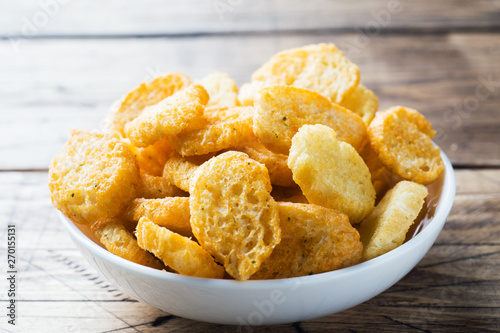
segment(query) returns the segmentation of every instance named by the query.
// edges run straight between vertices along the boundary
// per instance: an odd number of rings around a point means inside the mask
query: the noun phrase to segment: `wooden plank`
[[[437,242],[444,245],[453,244],[463,245],[486,244],[500,244],[500,196],[498,194],[486,195],[477,194],[471,195],[460,195],[456,197],[453,209],[445,225],[446,233],[443,233]]]
[[[472,247],[466,255],[476,257],[495,250],[498,255],[471,259],[459,265],[453,262],[442,267],[441,271],[425,266],[425,260],[401,281],[384,293],[367,302],[341,313],[298,324],[307,332],[321,327],[325,329],[342,328],[360,329],[368,323],[394,332],[406,324],[429,330],[438,325],[460,325],[470,328],[492,329],[496,327],[500,305],[499,281],[497,275],[500,262],[500,246],[486,251],[480,247]],[[19,283],[23,288],[23,293],[31,298],[19,300],[19,310],[24,315],[19,319],[20,327],[30,328],[36,323],[39,332],[49,332],[51,327],[64,328],[71,327],[76,328],[85,325],[89,332],[100,332],[113,329],[134,327],[143,331],[164,329],[175,329],[183,331],[189,328],[199,330],[223,328],[221,326],[195,322],[171,316],[143,304],[113,297],[117,292],[103,280],[91,272],[82,271],[87,263],[75,259],[73,264],[67,265],[66,260],[61,260],[61,268],[53,270],[58,262],[51,263],[42,274],[35,276],[31,279],[22,278]],[[433,247],[426,258],[443,255],[457,259],[453,251],[442,253],[442,247]],[[277,332],[285,328],[292,329],[293,325],[283,325],[270,328],[269,332]],[[41,251],[38,264],[42,265],[48,262],[46,254]],[[483,273],[486,267],[490,268],[487,275]],[[48,278],[44,275],[48,271],[52,272]],[[50,314],[43,310],[50,306]],[[43,291],[37,286],[44,284]],[[462,322],[456,322],[457,318],[462,318]],[[76,258],[80,254],[72,253]],[[23,277],[30,272],[23,273]]]
[[[156,318],[161,318],[168,314],[142,303],[136,302],[106,302],[102,301],[84,302],[43,301],[23,302],[18,303],[20,315],[16,326],[17,332],[29,332],[36,329],[36,332],[106,332],[110,331],[125,332],[150,332],[156,330],[152,325]]]
[[[410,29],[446,30],[457,28],[499,28],[500,8],[497,0],[481,0],[471,3],[458,0],[426,1],[396,0],[392,1],[380,0],[375,1],[363,0],[352,1],[330,0],[322,0],[311,2],[280,0],[265,1],[223,0],[201,1],[176,1],[172,0],[159,2],[150,0],[141,2],[112,0],[86,3],[64,0],[54,0],[41,2],[34,0],[13,3],[7,0],[1,0],[0,6],[9,9],[0,11],[0,35],[22,37],[60,35],[64,36],[81,35],[158,35],[232,33],[245,31],[256,32],[299,30],[317,30],[330,29],[342,31],[360,29],[368,31]]]
[[[500,264],[500,245],[494,246],[473,246],[457,256],[456,246],[444,252],[441,246],[434,246],[421,263],[397,284],[377,297],[344,312],[294,325],[282,325],[268,328],[270,332],[278,332],[283,329],[292,329],[298,325],[306,332],[322,329],[361,329],[367,324],[382,328],[386,331],[396,331],[407,325],[429,330],[440,325],[488,330],[498,328],[500,301],[499,281],[497,274]],[[19,299],[19,310],[23,315],[19,319],[20,327],[31,327],[36,323],[40,332],[49,332],[51,327],[63,328],[70,327],[76,328],[85,325],[89,332],[97,332],[134,327],[142,331],[175,329],[181,331],[190,329],[204,331],[224,328],[234,330],[239,328],[195,322],[169,315],[141,303],[125,298],[90,268],[86,269],[86,264],[76,251],[61,251],[60,260],[55,260],[44,251],[39,252],[37,265],[48,265],[45,270],[29,279],[24,278],[30,271],[22,274],[19,284],[23,286],[23,295],[29,295],[28,299]],[[439,268],[429,262],[437,258],[446,261]],[[50,314],[43,309],[50,307]],[[39,287],[40,283],[44,285],[43,291]],[[494,251],[497,255],[486,255]],[[73,263],[68,265],[68,259]]]
[[[464,169],[466,170],[456,170],[455,173],[457,180],[457,193],[462,194],[481,194],[500,193],[500,179],[498,176],[498,172],[496,169],[490,170],[479,170],[481,169],[470,170]]]
[[[47,184],[47,172],[22,173],[14,172],[0,172],[0,179],[1,189],[0,194],[0,219],[1,223],[0,235],[0,239],[5,239],[7,230],[4,226],[8,224],[12,224],[16,225],[19,236],[17,240],[17,245],[20,249],[28,251],[36,249],[54,250],[75,249],[74,245],[67,235],[58,219],[56,212],[51,203],[49,190]],[[25,261],[21,261],[21,265],[26,265],[33,260],[27,257]],[[32,252],[26,252],[27,256],[31,256]]]
[[[351,331],[358,332],[372,331],[395,332],[468,332],[472,331],[495,332],[499,329],[498,320],[498,307],[478,307],[456,308],[452,306],[438,305],[437,307],[413,305],[405,307],[395,306],[389,306],[381,307],[377,304],[372,306],[368,302],[361,305],[340,313],[321,319],[300,323],[300,328],[305,332],[320,332],[326,329],[342,331]]]
[[[379,96],[381,109],[398,104],[414,107],[427,116],[438,131],[435,140],[456,165],[500,166],[500,132],[496,131],[500,124],[500,68],[496,65],[500,54],[500,34],[454,34],[409,37],[396,35],[371,37],[363,46],[357,44],[360,34],[307,34],[284,36],[279,38],[246,36],[175,39],[54,40],[29,40],[15,51],[9,41],[0,42],[0,53],[4,55],[0,70],[4,84],[0,86],[0,151],[0,170],[45,169],[67,139],[71,128],[86,129],[98,129],[110,105],[138,83],[166,71],[182,71],[196,79],[216,70],[227,72],[240,84],[248,80],[252,72],[272,55],[281,50],[311,43],[336,42],[360,67],[364,84],[373,89]]]
[[[323,332],[327,331],[352,332],[380,331],[389,332],[465,332],[470,331],[497,332],[499,328],[498,321],[498,308],[485,306],[485,307],[458,309],[451,306],[439,305],[435,307],[427,306],[410,306],[406,307],[373,305],[368,302],[340,313],[314,320],[293,324],[257,327],[244,327],[210,324],[193,321],[169,315],[161,312],[141,303],[111,303],[107,302],[87,303],[75,303],[71,304],[72,309],[68,309],[68,303],[60,302],[33,302],[28,305],[20,303],[28,312],[21,322],[19,328],[29,330],[36,326],[37,332],[121,332],[243,332]],[[49,318],[40,314],[45,312],[48,306],[57,317]],[[74,316],[76,311],[81,311],[82,315]]]
[[[500,187],[500,169],[490,170],[456,170],[457,196],[450,216],[435,244],[415,269],[395,285],[380,295],[358,306],[330,316],[295,324],[252,328],[253,331],[278,332],[286,330],[308,332],[335,330],[346,331],[382,330],[389,332],[414,331],[442,331],[444,326],[451,331],[497,331],[500,327],[500,280],[498,276],[500,265]],[[6,225],[14,223],[17,227],[19,264],[18,331],[32,331],[35,327],[37,332],[72,331],[98,332],[111,331],[125,332],[196,331],[249,331],[246,327],[224,326],[196,322],[176,317],[130,299],[97,273],[83,258],[72,243],[58,219],[48,197],[45,172],[0,172],[0,239],[5,239]],[[0,305],[5,304],[7,295],[0,292]],[[0,290],[6,290],[6,280],[0,278]],[[6,249],[0,245],[0,256],[4,256]],[[9,330],[2,320],[0,328]]]
[[[79,252],[73,247],[67,250],[47,250],[41,249],[27,250],[20,247],[20,260],[18,266],[18,271],[23,273],[19,275],[19,283],[22,287],[23,292],[19,294],[18,300],[27,302],[38,301],[49,301],[53,302],[76,301],[87,302],[85,301],[129,302],[133,300],[97,274],[94,269],[84,260]],[[45,237],[52,237],[49,232]],[[41,283],[45,288],[38,288]],[[20,232],[21,236],[28,232]],[[62,236],[68,240],[67,235]]]

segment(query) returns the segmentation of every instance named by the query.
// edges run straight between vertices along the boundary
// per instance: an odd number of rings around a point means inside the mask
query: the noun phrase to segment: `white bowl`
[[[74,224],[61,213],[60,216],[64,226],[81,252],[93,266],[119,289],[136,299],[174,315],[195,320],[222,324],[243,325],[264,325],[296,322],[332,314],[359,304],[381,293],[405,276],[422,258],[433,244],[442,228],[453,204],[455,193],[455,179],[453,169],[445,154],[441,153],[445,168],[444,174],[438,182],[442,181],[442,190],[433,216],[419,233],[399,247],[379,257],[357,265],[331,272],[302,277],[275,280],[249,281],[221,280],[190,277],[153,269],[130,262],[108,252],[88,237],[88,230]]]

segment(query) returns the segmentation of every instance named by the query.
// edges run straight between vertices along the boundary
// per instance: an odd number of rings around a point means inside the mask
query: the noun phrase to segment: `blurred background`
[[[45,169],[68,136],[70,128],[95,129],[112,103],[141,82],[164,72],[181,71],[195,79],[214,71],[228,72],[239,84],[249,81],[250,74],[272,55],[284,49],[318,42],[334,42],[360,67],[362,82],[378,94],[381,109],[398,104],[413,107],[428,116],[438,131],[436,140],[456,165],[499,165],[500,156],[497,109],[499,101],[500,79],[499,58],[500,0],[463,1],[455,0],[431,1],[387,0],[319,1],[284,1],[215,0],[199,1],[125,1],[27,0],[16,2],[1,0],[0,5],[0,111],[1,167],[7,169]],[[476,88],[489,80],[491,84],[480,91],[482,98],[476,98]]]
[[[285,49],[315,43],[335,43],[360,67],[362,83],[378,95],[381,110],[399,104],[417,109],[431,121],[437,132],[435,141],[450,158],[456,170],[458,193],[453,210],[439,239],[420,265],[387,292],[355,308],[319,320],[262,329],[268,331],[320,332],[334,329],[362,331],[368,327],[388,331],[499,331],[500,288],[498,276],[500,269],[500,101],[500,0],[350,0],[287,1],[283,0],[130,1],[126,0],[78,1],[74,0],[0,0],[0,227],[0,245],[4,242],[7,224],[17,224],[19,236],[19,322],[23,331],[51,332],[55,331],[126,332],[164,330],[234,332],[236,328],[197,323],[168,315],[127,298],[96,274],[83,260],[60,225],[50,201],[46,184],[48,165],[69,137],[70,129],[99,130],[111,105],[140,83],[165,72],[178,71],[196,79],[215,71],[227,72],[240,85],[248,81],[252,72],[274,54]],[[0,277],[0,304],[6,304],[5,279]],[[0,331],[15,331],[1,318]]]

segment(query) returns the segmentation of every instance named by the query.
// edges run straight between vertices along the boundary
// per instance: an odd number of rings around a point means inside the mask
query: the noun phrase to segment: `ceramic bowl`
[[[76,225],[60,213],[61,221],[76,245],[86,259],[104,276],[123,292],[138,300],[169,313],[182,317],[205,322],[245,326],[250,325],[264,325],[296,322],[329,315],[357,305],[381,293],[401,279],[422,259],[434,242],[442,229],[453,203],[455,194],[455,179],[453,169],[445,154],[441,153],[445,168],[443,175],[429,187],[430,194],[426,203],[429,213],[414,236],[399,247],[381,256],[354,266],[330,272],[302,277],[274,280],[244,281],[209,279],[189,277],[145,267],[125,260],[106,251],[91,238],[88,229]]]

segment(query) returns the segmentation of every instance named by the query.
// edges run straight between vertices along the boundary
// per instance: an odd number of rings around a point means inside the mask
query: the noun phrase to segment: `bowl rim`
[[[302,285],[322,283],[336,279],[348,278],[359,273],[359,271],[369,270],[383,261],[389,261],[403,255],[415,247],[424,242],[436,232],[436,238],[444,224],[453,204],[456,191],[456,182],[453,168],[447,156],[441,150],[441,157],[443,161],[445,173],[440,200],[433,217],[428,224],[414,237],[397,248],[371,260],[348,267],[333,271],[298,277],[267,280],[253,280],[241,281],[225,279],[215,279],[187,276],[158,270],[134,263],[111,253],[92,241],[69,219],[59,211],[57,211],[66,229],[72,237],[80,243],[94,255],[119,267],[150,278],[171,282],[181,283],[187,285],[208,287],[216,289],[253,290],[281,288],[289,284],[298,284]]]

